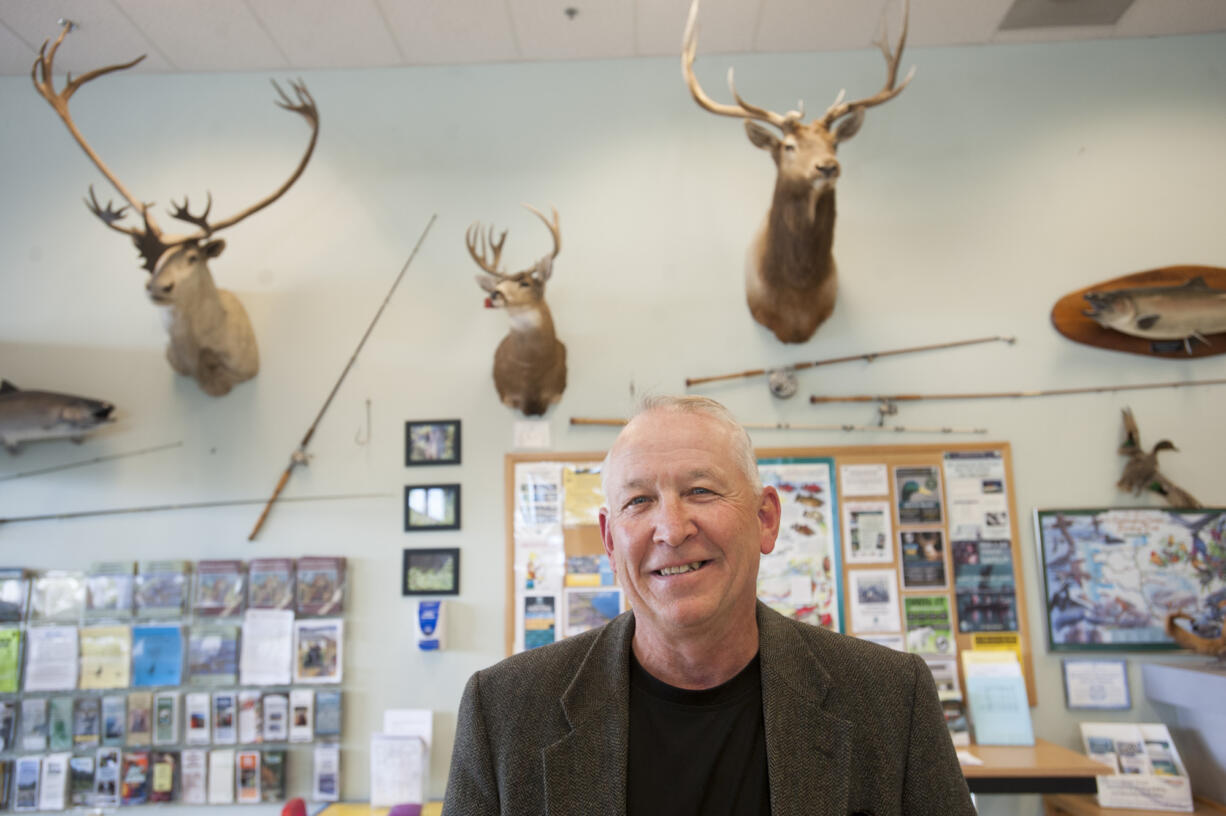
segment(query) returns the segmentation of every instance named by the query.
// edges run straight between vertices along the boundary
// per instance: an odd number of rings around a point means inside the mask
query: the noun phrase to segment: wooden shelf
[[[1155,816],[1160,815],[1167,816],[1178,811],[1168,811],[1114,808],[1103,808],[1098,806],[1095,796],[1088,794],[1053,794],[1043,796],[1044,816]],[[1223,816],[1226,812],[1226,808],[1203,799],[1195,798],[1193,816]]]
[[[1080,753],[1041,739],[1036,739],[1034,746],[988,746],[972,745],[961,749],[983,760],[983,765],[963,765],[962,770],[973,793],[1096,793],[1095,776],[1111,773],[1110,768],[1092,760]]]

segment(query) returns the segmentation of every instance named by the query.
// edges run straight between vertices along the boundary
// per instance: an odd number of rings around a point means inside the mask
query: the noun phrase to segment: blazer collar
[[[626,810],[627,766],[629,719],[629,651],[634,628],[633,612],[626,612],[619,616],[600,631],[559,701],[572,731],[543,750],[546,812],[551,816],[595,811],[621,816]]]
[[[851,723],[822,709],[828,695],[837,692],[833,679],[789,620],[759,602],[757,608],[760,648],[763,702],[772,816],[834,816],[846,813]],[[629,652],[634,629],[633,613],[627,611],[600,631],[559,702],[573,731],[544,750],[546,813],[554,816],[597,808],[603,813],[625,814],[629,718]]]
[[[839,694],[832,677],[800,635],[793,622],[759,602],[757,606],[765,729],[772,816],[800,816],[805,813],[833,816],[847,812],[851,723],[824,710],[823,706],[830,694]]]

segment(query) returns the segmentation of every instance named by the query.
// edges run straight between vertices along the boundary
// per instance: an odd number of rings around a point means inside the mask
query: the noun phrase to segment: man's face
[[[733,431],[707,415],[658,410],[638,416],[620,435],[609,457],[605,478],[607,507],[600,512],[601,535],[620,582],[636,613],[637,625],[662,636],[730,632],[736,627],[754,626],[754,603],[760,555],[772,551],[779,526],[779,500],[774,488],[766,487],[760,497],[730,452],[735,448]]]

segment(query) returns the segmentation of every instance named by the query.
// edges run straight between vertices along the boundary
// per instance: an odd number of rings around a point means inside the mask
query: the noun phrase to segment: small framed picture
[[[407,596],[426,595],[430,596],[447,595],[458,595],[460,590],[460,550],[456,548],[437,548],[435,549],[405,549],[403,556],[403,572],[402,595]]]
[[[428,485],[405,485],[405,531],[445,530],[460,529],[461,511],[461,496],[459,484],[432,484]]]
[[[406,466],[461,464],[461,422],[457,419],[450,420],[412,421],[406,422]]]

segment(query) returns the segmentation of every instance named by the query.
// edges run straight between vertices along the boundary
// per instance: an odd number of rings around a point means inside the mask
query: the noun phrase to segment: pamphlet
[[[205,804],[207,800],[206,775],[208,752],[204,749],[184,749],[180,754],[182,767],[181,782],[181,800],[183,804]]]
[[[274,693],[263,696],[263,742],[285,742],[288,738],[289,699],[287,695],[279,693]]]
[[[74,807],[83,807],[92,804],[95,779],[95,756],[69,756],[69,804]]]
[[[49,691],[72,690],[76,689],[78,666],[78,630],[76,626],[31,626],[26,633],[26,660],[24,690],[29,691]]]
[[[86,690],[125,688],[130,685],[131,647],[131,630],[129,626],[93,626],[81,628],[79,635],[80,663],[80,677],[79,688]]]
[[[248,582],[249,586],[248,607],[255,609],[293,609],[295,600],[294,587],[294,560],[287,558],[260,558],[249,561]]]
[[[183,640],[181,627],[177,625],[144,625],[132,627],[132,685],[136,687],[177,686],[182,682]]]
[[[22,756],[16,758],[14,775],[16,782],[13,810],[18,811],[33,811],[38,809],[41,762],[41,756]]]
[[[0,628],[0,693],[17,693],[20,674],[22,637],[20,628]]]
[[[53,751],[70,751],[74,746],[73,732],[74,706],[74,698],[69,696],[57,696],[49,699],[48,704],[48,730],[49,748]]]
[[[149,796],[149,802],[168,802],[173,800],[177,770],[177,756],[176,752],[160,751],[154,751],[151,756],[152,769]]]
[[[122,770],[120,778],[120,790],[121,804],[126,806],[146,803],[148,799],[150,763],[149,751],[130,751],[122,754]]]
[[[237,802],[242,803],[257,803],[261,801],[260,785],[261,781],[260,766],[260,752],[256,750],[239,750],[235,756],[238,785]]]
[[[83,573],[53,570],[42,573],[33,579],[30,594],[30,621],[53,621],[76,622],[82,617],[85,599],[85,585]]]
[[[53,753],[45,756],[42,761],[39,810],[63,810],[67,803],[68,781],[68,763],[71,753]]]
[[[121,753],[120,749],[112,747],[103,747],[96,752],[96,768],[94,780],[94,793],[92,805],[99,808],[110,807],[118,807],[120,799],[120,781]]]
[[[295,656],[294,683],[338,683],[342,682],[343,656],[343,618],[319,618],[295,621],[294,628]]]
[[[184,742],[189,745],[208,745],[211,739],[210,716],[210,694],[201,692],[194,692],[185,694],[186,730]]]
[[[162,691],[154,694],[154,729],[152,743],[159,746],[175,745],[179,740],[179,691]]]
[[[147,745],[151,743],[153,723],[153,705],[151,692],[130,692],[127,696],[128,703],[126,744],[130,746]]]
[[[147,618],[177,618],[182,616],[186,605],[187,590],[188,562],[180,560],[142,561],[136,578],[135,603],[137,616]]]
[[[314,752],[314,761],[312,795],[312,799],[316,801],[338,801],[340,797],[339,782],[340,749],[339,743],[333,742],[317,743]]]
[[[124,741],[126,713],[126,698],[121,695],[110,695],[102,698],[102,732],[101,737],[103,745],[122,745]]]
[[[321,737],[341,737],[341,690],[324,690],[320,689],[315,694],[315,735]]]
[[[101,708],[100,699],[96,697],[77,697],[74,701],[74,718],[73,737],[74,749],[94,749],[100,744],[101,724]]]
[[[26,698],[21,701],[20,733],[21,737],[20,743],[22,751],[47,751],[48,724],[47,715],[47,698]]]
[[[0,622],[19,622],[25,620],[29,586],[24,568],[0,568]]]
[[[209,754],[208,777],[208,804],[233,804],[235,795],[235,749],[230,748],[212,750]]]
[[[261,692],[252,690],[241,690],[238,694],[238,741],[243,744],[252,744],[262,741],[262,730],[261,721],[262,717]]]
[[[976,743],[982,745],[1034,745],[1034,740],[1025,683],[1015,654],[1011,651],[969,650],[962,653],[968,705]]]
[[[242,561],[237,560],[202,560],[196,563],[195,581],[194,612],[197,617],[229,617],[241,614],[246,599],[245,580]]]
[[[8,752],[15,749],[15,729],[18,710],[16,700],[0,700],[0,751]],[[0,803],[7,801],[0,795]]]
[[[213,744],[235,744],[237,740],[236,711],[237,707],[236,691],[218,691],[213,694]]]
[[[188,642],[188,682],[194,685],[224,685],[237,683],[239,627],[235,625],[204,624],[191,627]]]
[[[135,564],[129,560],[120,562],[99,562],[92,565],[86,577],[86,605],[85,614],[87,618],[126,618],[132,615],[134,606]]]
[[[340,615],[344,609],[345,569],[345,557],[302,557],[297,560],[297,611],[299,616],[311,616]]]
[[[240,672],[240,684],[245,686],[254,685],[290,685],[293,639],[294,613],[289,610],[249,609],[245,614],[242,632]]]
[[[263,802],[279,802],[285,798],[285,772],[286,752],[282,750],[263,750],[261,758],[260,772],[261,788],[261,797]]]
[[[314,692],[309,689],[293,689],[290,693],[290,727],[289,738],[291,742],[312,742],[314,737]]]

